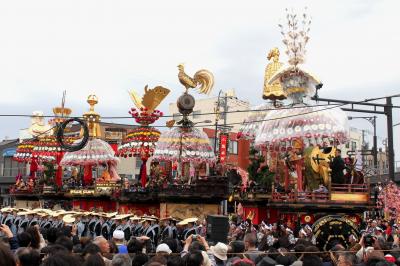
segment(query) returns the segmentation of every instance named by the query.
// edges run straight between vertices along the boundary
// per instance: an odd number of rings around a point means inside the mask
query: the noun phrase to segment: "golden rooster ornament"
[[[198,90],[199,93],[208,95],[211,91],[214,85],[214,78],[213,74],[209,71],[204,69],[198,71],[194,74],[193,78],[186,74],[184,70],[184,65],[179,63],[178,67],[179,71],[178,76],[180,82],[186,89],[186,93],[190,87]]]

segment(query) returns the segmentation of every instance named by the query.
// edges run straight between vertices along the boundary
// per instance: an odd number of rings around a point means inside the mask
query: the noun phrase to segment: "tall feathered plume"
[[[286,16],[287,21],[287,25],[278,24],[281,30],[281,33],[283,37],[283,42],[286,46],[286,54],[288,55],[290,64],[296,66],[299,64],[304,63],[306,51],[305,47],[309,40],[309,35],[311,22],[311,18],[306,14],[306,7],[301,17],[294,13],[292,9],[290,13],[286,8],[287,15]]]

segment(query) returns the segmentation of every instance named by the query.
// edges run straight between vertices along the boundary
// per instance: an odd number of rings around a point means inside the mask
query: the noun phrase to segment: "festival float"
[[[159,140],[160,132],[155,128],[150,125],[157,121],[163,114],[162,112],[156,109],[164,98],[169,94],[170,90],[161,86],[160,85],[150,90],[147,85],[144,89],[145,93],[141,99],[133,89],[130,93],[131,98],[136,107],[131,109],[129,112],[135,120],[140,125],[127,134],[123,142],[118,148],[118,155],[125,157],[137,157],[141,159],[142,163],[140,170],[140,179],[142,188],[145,188],[147,183],[147,160],[153,155],[157,141]]]
[[[13,159],[20,162],[30,163],[29,175],[26,181],[21,173],[17,176],[15,185],[11,189],[11,193],[17,196],[17,201],[24,197],[29,197],[38,194],[57,194],[61,191],[63,171],[60,163],[65,151],[56,139],[56,135],[59,125],[67,119],[68,119],[72,109],[66,108],[63,103],[62,106],[53,108],[54,117],[49,120],[47,124],[44,120],[43,113],[38,111],[34,112],[32,116],[31,126],[26,130],[30,138],[22,141],[17,147],[17,151]],[[71,143],[77,138],[70,131],[70,136],[64,138],[64,143]]]
[[[198,214],[203,216],[206,214],[215,214],[219,213],[219,203],[226,198],[228,194],[227,187],[227,181],[222,177],[211,177],[209,173],[209,168],[214,166],[216,162],[216,158],[213,150],[210,144],[208,136],[189,119],[195,105],[195,98],[188,92],[190,88],[198,88],[199,93],[209,94],[213,87],[214,82],[214,78],[211,72],[203,69],[196,72],[193,78],[189,76],[185,73],[183,65],[178,65],[179,71],[178,77],[181,84],[185,87],[185,92],[177,99],[177,106],[179,111],[183,118],[175,124],[173,120],[166,122],[169,129],[161,133],[154,152],[153,161],[163,162],[169,165],[168,169],[172,169],[167,174],[167,184],[159,193],[162,202],[160,209],[162,214],[170,215],[176,217],[184,217],[183,211],[193,209],[192,214]],[[203,209],[203,213],[195,210],[200,208]],[[203,203],[198,204],[199,200]],[[176,201],[181,203],[172,203]]]
[[[272,49],[268,57],[274,60],[266,67],[263,98],[268,99],[275,108],[263,108],[262,112],[268,109],[262,119],[255,115],[251,116],[244,123],[241,136],[253,139],[257,152],[254,156],[260,153],[266,159],[257,165],[255,172],[267,168],[266,174],[272,178],[267,199],[262,195],[258,195],[247,189],[245,193],[236,194],[236,200],[246,199],[241,201],[244,207],[244,216],[251,212],[255,213],[255,224],[265,220],[271,223],[280,220],[286,221],[289,225],[302,224],[312,224],[321,217],[334,212],[343,216],[351,214],[352,221],[360,221],[356,217],[372,206],[370,199],[370,190],[368,182],[350,183],[336,183],[331,177],[331,163],[335,155],[336,150],[349,141],[349,131],[347,114],[337,106],[329,105],[324,106],[311,104],[311,98],[314,94],[316,89],[322,87],[321,81],[313,74],[305,69],[303,65],[306,52],[305,47],[309,40],[310,20],[306,14],[298,15],[289,12],[287,26],[279,25],[288,58],[288,64],[279,63],[279,52],[277,48]],[[250,120],[257,120],[256,124]],[[249,182],[253,179],[248,176]],[[336,217],[332,220],[337,221]]]
[[[62,167],[67,167],[71,169],[70,182],[66,182],[64,190],[67,192],[67,196],[75,198],[72,205],[81,209],[86,209],[87,202],[84,200],[79,200],[76,198],[106,197],[107,198],[114,195],[120,190],[120,178],[116,170],[119,160],[115,155],[113,148],[105,141],[101,139],[102,134],[100,127],[100,115],[94,110],[94,106],[98,103],[98,97],[93,94],[88,96],[87,101],[90,107],[88,112],[83,113],[83,117],[87,124],[89,132],[89,139],[86,145],[81,150],[70,152],[66,152],[60,163]],[[103,210],[107,210],[114,209],[116,206],[104,206]]]

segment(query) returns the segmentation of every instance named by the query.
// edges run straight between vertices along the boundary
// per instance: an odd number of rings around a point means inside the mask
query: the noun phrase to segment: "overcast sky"
[[[177,64],[185,63],[187,73],[192,74],[201,67],[213,71],[216,80],[214,94],[220,89],[235,88],[239,98],[250,101],[254,105],[261,103],[264,69],[267,62],[266,55],[271,47],[283,48],[277,24],[284,20],[286,7],[300,9],[308,5],[308,12],[312,17],[311,38],[307,51],[307,68],[320,77],[324,84],[320,96],[359,100],[400,93],[400,33],[398,17],[400,1],[351,0],[319,1],[221,1],[154,1],[82,0],[54,1],[29,0],[25,1],[1,1],[0,6],[0,113],[20,113],[29,114],[34,110],[42,110],[49,115],[52,107],[59,104],[63,90],[67,90],[67,105],[73,109],[75,115],[79,115],[88,108],[85,102],[87,95],[93,92],[99,96],[98,111],[103,115],[125,115],[132,105],[126,91],[132,88],[141,91],[147,83],[151,87],[162,85],[173,90],[161,108],[166,111],[168,102],[173,102],[183,90],[177,79]],[[13,119],[1,118],[0,139],[6,136],[17,137],[19,128],[28,126],[28,119]],[[384,116],[379,118],[379,134],[384,138],[386,133]],[[395,129],[396,149],[400,153],[400,126]],[[370,128],[367,122],[356,122],[355,126]],[[397,124],[400,120],[398,109],[394,119]],[[132,119],[114,122],[133,123]],[[400,106],[400,98],[394,101]]]

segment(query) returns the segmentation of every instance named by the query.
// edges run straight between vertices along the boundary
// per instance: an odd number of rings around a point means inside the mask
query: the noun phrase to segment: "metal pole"
[[[389,173],[389,178],[394,181],[394,159],[393,138],[393,126],[392,107],[393,109],[392,101],[391,97],[387,97],[386,100],[385,112],[387,117],[387,126],[388,146],[388,153]]]
[[[224,130],[226,130],[227,120],[228,104],[228,100],[227,102],[228,98],[227,93],[225,93],[224,100]]]
[[[378,166],[378,159],[377,155],[378,155],[377,147],[377,143],[376,126],[376,116],[374,116],[372,121],[373,121],[374,132],[373,139],[373,154],[374,164],[374,168],[377,168]]]
[[[224,100],[224,131],[226,130],[227,122],[228,103],[228,97],[226,92],[225,91]],[[224,200],[223,204],[224,206],[224,215],[227,215],[227,204],[228,204],[227,200]],[[228,154],[229,150],[227,146],[226,152],[226,156],[228,156]],[[229,132],[228,134],[228,144],[229,142]]]
[[[215,120],[215,124],[214,141],[214,153],[216,156],[217,152],[217,136],[218,128],[219,112],[220,101],[220,97],[222,90],[220,90],[217,99],[217,105],[215,111],[216,115]]]
[[[217,139],[218,123],[218,119],[216,119],[215,121],[215,125],[214,140],[214,154],[216,154],[217,150]]]
[[[361,149],[362,159],[362,163],[364,167],[366,165],[365,158],[365,154],[364,156],[365,152],[365,130],[362,130],[362,144]]]

